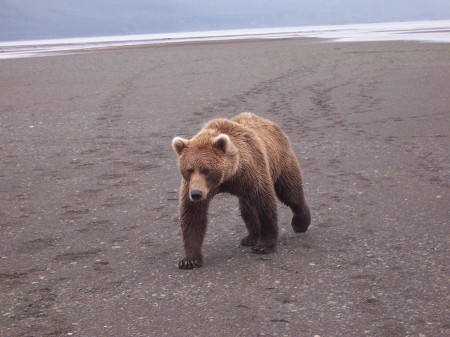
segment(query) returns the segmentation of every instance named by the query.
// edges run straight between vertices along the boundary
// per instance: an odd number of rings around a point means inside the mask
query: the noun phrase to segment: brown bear
[[[247,112],[240,114],[232,119],[215,119],[208,122],[191,140],[175,137],[172,141],[172,146],[178,157],[179,169],[182,177],[180,193],[180,212],[181,226],[184,242],[185,256],[179,263],[179,269],[191,269],[202,265],[201,247],[205,236],[207,224],[207,212],[209,203],[216,194],[226,192],[238,197],[241,215],[248,230],[248,235],[242,239],[241,246],[253,246],[252,251],[258,254],[272,253],[276,250],[278,234],[277,217],[277,203],[276,196],[293,211],[292,226],[295,232],[306,232],[311,220],[310,211],[304,196],[300,167],[286,135],[275,123]]]

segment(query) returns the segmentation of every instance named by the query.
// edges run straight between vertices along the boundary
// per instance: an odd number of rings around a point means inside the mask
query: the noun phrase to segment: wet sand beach
[[[333,43],[310,39],[219,42],[124,48],[62,56],[0,60],[0,336],[7,336],[383,336],[450,336],[449,244],[450,44],[405,42]],[[245,233],[245,225],[239,215],[237,199],[227,195],[216,196],[210,207],[208,232],[204,246],[204,268],[187,271],[176,268],[183,252],[178,217],[179,172],[170,143],[174,136],[192,137],[209,118],[230,117],[242,111],[252,111],[277,123],[287,132],[303,170],[306,196],[312,211],[312,225],[306,234],[295,234],[290,227],[291,210],[279,204],[280,250],[274,255],[257,256],[238,244]]]

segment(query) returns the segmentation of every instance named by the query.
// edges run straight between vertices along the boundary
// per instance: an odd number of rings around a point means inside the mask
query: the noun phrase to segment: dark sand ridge
[[[449,336],[449,216],[450,44],[394,43],[323,43],[309,38],[272,41],[199,44],[129,48],[77,55],[0,61],[0,336],[361,336]],[[278,254],[257,257],[238,244],[245,231],[235,197],[218,196],[211,205],[203,268],[191,271],[176,269],[183,250],[177,216],[179,177],[170,142],[174,135],[190,137],[211,117],[230,117],[241,111],[253,111],[280,124],[289,136],[304,171],[305,189],[313,214],[313,224],[307,234],[294,234],[289,225],[291,210],[279,205],[280,245]]]

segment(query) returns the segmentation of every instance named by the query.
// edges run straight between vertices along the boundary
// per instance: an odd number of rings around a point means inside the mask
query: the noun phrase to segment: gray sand
[[[196,44],[128,48],[65,56],[0,61],[0,336],[371,336],[450,336],[449,281],[449,222],[450,44],[427,44],[410,42],[335,44],[306,39],[270,41]],[[279,205],[280,244],[278,253],[261,257],[238,245],[246,231],[235,198],[225,195],[217,197],[211,204],[209,227],[204,248],[204,268],[188,271],[176,269],[183,250],[178,221],[179,176],[170,142],[173,136],[191,137],[211,117],[230,117],[241,111],[252,111],[278,123],[285,130],[302,165],[307,197],[314,218],[307,234],[295,234],[290,227],[290,209]]]

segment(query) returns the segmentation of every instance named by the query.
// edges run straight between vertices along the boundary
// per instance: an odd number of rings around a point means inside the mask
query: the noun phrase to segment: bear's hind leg
[[[248,235],[244,237],[241,241],[241,246],[253,246],[257,245],[259,233],[259,226],[256,212],[253,205],[243,198],[239,198],[239,206],[241,214],[246,226],[248,231]]]
[[[275,192],[270,184],[264,191],[259,191],[259,197],[253,197],[255,210],[257,215],[259,227],[259,237],[257,246],[252,247],[252,252],[258,254],[269,254],[275,252],[277,249],[278,234],[277,215],[277,206]]]
[[[284,172],[275,184],[275,190],[280,201],[289,206],[294,214],[292,220],[291,224],[295,232],[300,233],[306,232],[311,222],[311,217],[310,210],[306,202],[304,195],[300,170],[297,163],[297,165],[291,166],[290,172]]]

